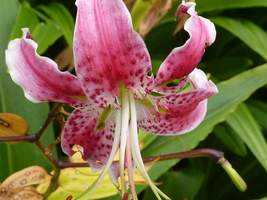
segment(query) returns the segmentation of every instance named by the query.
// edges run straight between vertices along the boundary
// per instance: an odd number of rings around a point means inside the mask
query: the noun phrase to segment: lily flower
[[[23,37],[10,42],[6,51],[6,61],[12,80],[23,88],[26,97],[31,101],[36,102],[52,101],[69,104],[75,108],[64,126],[61,138],[62,149],[69,156],[74,155],[73,146],[79,145],[84,159],[88,161],[91,167],[103,170],[98,179],[87,191],[91,192],[97,187],[108,170],[116,168],[112,164],[117,151],[119,155],[119,163],[117,168],[120,176],[120,189],[123,196],[129,185],[134,199],[137,199],[132,177],[135,170],[139,172],[150,186],[158,199],[164,198],[169,199],[165,194],[161,192],[148,176],[142,159],[138,142],[138,133],[139,127],[150,133],[164,136],[179,135],[190,131],[198,126],[204,118],[207,110],[207,98],[217,93],[217,89],[213,82],[209,81],[204,73],[196,68],[204,54],[205,48],[214,42],[216,33],[213,23],[197,14],[194,2],[182,2],[177,11],[177,17],[184,21],[184,29],[190,36],[183,46],[173,49],[161,65],[155,78],[150,74],[152,65],[148,51],[142,38],[134,31],[130,14],[122,0],[76,0],[77,14],[74,37],[74,55],[76,76],[68,72],[59,71],[57,64],[51,59],[38,55],[36,51],[38,46],[31,37],[28,29],[23,29]],[[166,84],[175,80],[180,80],[179,84],[171,87]],[[128,171],[129,181],[125,181],[125,171]]]

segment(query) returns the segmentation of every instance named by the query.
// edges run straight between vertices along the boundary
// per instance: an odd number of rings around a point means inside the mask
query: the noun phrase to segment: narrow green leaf
[[[39,20],[35,12],[34,11],[27,2],[25,2],[20,5],[18,13],[16,20],[16,22],[11,34],[11,39],[13,39],[21,37],[22,33],[21,29],[25,27],[29,28],[31,32],[32,32],[35,27],[39,22]]]
[[[1,66],[0,71],[0,84],[1,106],[1,111],[6,110],[5,105],[6,100],[3,93],[4,86],[2,83],[3,75],[6,73],[4,68],[2,67],[5,65],[4,52],[5,49],[12,29],[12,27],[15,22],[19,6],[17,0],[4,0],[1,2],[0,13],[0,27],[5,27],[0,29],[0,68]],[[13,167],[13,165],[12,160],[8,159],[7,159],[11,153],[10,149],[9,151],[9,146],[1,145],[0,146],[0,164],[1,170],[0,177],[1,179],[7,175],[12,171]]]
[[[69,46],[72,47],[73,38],[74,22],[72,15],[70,13],[64,5],[57,3],[52,3],[48,5],[42,5],[38,7],[44,12],[56,23],[63,33],[66,40]],[[49,21],[50,20],[46,21],[49,22]]]
[[[259,126],[255,120],[245,104],[242,104],[238,106],[238,108],[232,114],[227,117],[227,122],[235,131],[239,136],[246,144],[254,155],[262,165],[265,169],[267,172],[267,144],[260,130]]]
[[[16,22],[11,34],[11,39],[20,38],[22,34],[22,33],[21,29],[25,27],[29,28],[31,33],[32,33],[34,39],[37,43],[39,45],[38,48],[38,53],[42,54],[43,53],[47,50],[49,46],[53,44],[62,34],[62,32],[60,28],[50,20],[47,20],[47,23],[41,22],[40,23],[39,16],[36,11],[37,10],[32,9],[28,3],[24,1],[20,6],[18,14],[16,20]]]
[[[223,10],[240,8],[259,7],[267,7],[267,1],[265,0],[198,0],[197,2],[198,10],[201,12],[205,12],[217,10]]]
[[[50,22],[46,23],[40,23],[35,27],[33,32],[32,33],[34,40],[37,42],[38,46],[38,53],[41,54],[45,52],[48,48],[50,46],[60,37],[62,36],[62,33],[60,29],[53,23]]]
[[[244,143],[241,139],[231,128],[226,125],[219,125],[214,128],[214,130],[215,136],[231,151],[236,154],[240,156],[245,156],[247,152],[247,151],[246,147]]]
[[[5,58],[4,53],[9,40],[11,31],[14,24],[15,24],[16,16],[18,12],[19,5],[17,0],[1,0],[0,13],[0,33],[0,88],[1,102],[0,104],[1,112],[12,112],[21,116],[29,123],[30,127],[30,132],[36,131],[40,126],[43,122],[48,114],[49,108],[48,104],[35,104],[31,103],[25,98],[21,88],[16,85],[10,78],[5,65]],[[30,165],[40,165],[49,168],[49,165],[47,161],[40,152],[33,144],[23,143],[17,144],[0,144],[0,180],[7,176],[16,171]],[[45,137],[43,138],[46,143],[49,141],[53,141],[53,132],[50,128],[46,133]]]
[[[201,186],[203,182],[205,177],[204,172],[199,169],[195,168],[190,168],[192,169],[184,169],[177,171],[179,172],[172,171],[174,172],[169,172],[163,176],[161,182],[164,183],[160,188],[165,194],[168,194],[171,199],[177,200],[194,199]],[[145,192],[144,199],[142,200],[152,200],[156,199],[150,189],[149,189]]]
[[[210,60],[204,63],[203,64],[204,67],[207,68],[210,73],[217,78],[223,79],[224,80],[232,77],[235,75],[240,73],[244,71],[253,65],[253,61],[250,59],[249,58],[233,56],[234,57],[224,57],[219,59],[217,58]]]
[[[260,101],[249,101],[248,103],[249,107],[248,107],[253,115],[257,122],[266,129],[267,129],[267,103]]]
[[[266,61],[267,59],[267,34],[262,28],[250,21],[246,20],[240,20],[224,17],[214,17],[210,19],[217,25],[222,27],[230,32],[241,40],[253,50],[263,57]]]
[[[265,64],[260,66],[242,73],[226,81],[222,82],[218,85],[219,90],[219,94],[213,97],[209,100],[208,109],[208,113],[205,119],[201,125],[197,128],[191,132],[184,135],[173,137],[160,137],[147,147],[143,152],[144,156],[152,155],[156,155],[166,153],[189,150],[194,148],[211,133],[212,130],[215,125],[225,120],[229,114],[235,110],[238,105],[249,97],[254,91],[263,86],[267,84],[267,80],[266,76],[267,72],[267,64]],[[153,178],[157,178],[172,166],[178,162],[178,160],[159,162],[149,171]]]

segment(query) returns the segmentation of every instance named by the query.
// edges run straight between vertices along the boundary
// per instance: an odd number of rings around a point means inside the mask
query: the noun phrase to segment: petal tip
[[[29,28],[25,27],[21,29],[23,34],[22,38],[23,37],[25,39],[32,39],[32,36],[30,32]]]
[[[187,14],[191,15],[196,14],[195,7],[196,7],[196,3],[194,2],[188,2],[182,1],[182,2],[178,8],[177,7],[176,13],[176,17],[181,17],[186,14]]]
[[[208,46],[209,46],[214,43],[214,42],[216,38],[216,31],[214,23],[213,23],[209,20],[205,18],[201,17],[200,18],[205,26],[206,28],[207,33],[206,34],[206,42]]]
[[[198,88],[207,88],[210,94],[213,95],[217,94],[219,92],[217,87],[211,80],[207,81],[208,80],[207,76],[202,70],[198,69],[194,69],[188,76],[190,80],[191,80],[193,85]]]

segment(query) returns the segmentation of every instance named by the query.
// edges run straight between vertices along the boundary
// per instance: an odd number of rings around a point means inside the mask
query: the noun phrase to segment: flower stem
[[[193,150],[181,152],[166,154],[165,154],[154,156],[145,157],[144,160],[144,162],[150,162],[158,160],[160,161],[167,160],[180,159],[187,158],[204,157],[208,157],[214,159],[215,161],[219,161],[224,155],[224,153],[220,151],[214,149],[206,148],[202,148]]]
[[[143,159],[144,163],[147,163],[155,161],[161,161],[179,159],[189,158],[202,157],[206,157],[211,158],[216,161],[219,161],[220,158],[223,158],[223,152],[214,149],[206,148],[199,148],[201,149],[196,149],[188,151],[174,153],[158,155],[156,156],[152,156],[144,157]],[[67,168],[78,167],[88,167],[88,163],[87,162],[83,162],[77,163],[69,162],[58,160],[59,165],[61,169]],[[115,163],[119,161],[117,161],[112,162]]]
[[[48,188],[44,194],[43,195],[44,199],[48,198],[51,193],[57,189],[58,185],[58,181],[60,174],[60,170],[61,172],[60,168],[56,168],[58,167],[54,168],[54,172],[53,170],[54,173],[50,182],[50,184]]]
[[[243,192],[244,191],[247,189],[247,186],[245,182],[242,178],[237,172],[225,158],[220,158],[218,162],[226,172],[229,176],[234,184],[237,188],[238,189]]]

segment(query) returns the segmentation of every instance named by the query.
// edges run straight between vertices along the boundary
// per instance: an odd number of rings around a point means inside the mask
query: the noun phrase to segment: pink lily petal
[[[79,108],[74,110],[70,117],[68,119],[64,127],[61,138],[61,143],[63,151],[69,156],[73,155],[74,152],[72,148],[75,145],[79,145],[82,149],[83,159],[88,161],[92,168],[98,168],[105,164],[110,154],[113,143],[113,136],[115,129],[115,121],[113,121],[111,115],[105,122],[105,126],[97,129],[97,121],[99,118],[100,113],[96,110],[91,108],[86,107],[81,109]]]
[[[151,63],[149,55],[145,45],[142,39],[133,29],[130,15],[122,0],[78,0],[76,3],[78,8],[75,31],[74,42],[74,48],[76,68],[78,77],[82,81],[82,86],[87,96],[96,104],[102,108],[113,102],[118,94],[119,85],[123,83],[126,87],[142,90],[147,82],[147,72],[151,70]]]
[[[49,58],[40,56],[37,54],[36,50],[38,46],[30,37],[30,34],[27,29],[23,29],[23,37],[20,39],[16,39],[10,42],[6,51],[6,63],[10,74],[13,81],[22,87],[24,91],[25,96],[31,101],[36,102],[48,101],[52,101],[75,104],[79,102],[78,97],[84,96],[83,90],[81,89],[80,84],[76,77],[68,72],[63,72],[59,71],[57,64]]]
[[[214,24],[207,19],[204,18],[197,15],[195,11],[195,3],[191,2],[184,3],[183,2],[177,11],[177,18],[185,18],[188,14],[190,17],[186,21],[184,25],[184,29],[189,33],[189,38],[183,46],[175,48],[169,55],[161,65],[159,69],[158,74],[155,81],[157,85],[176,79],[181,78],[194,70],[200,62],[203,55],[205,51],[206,46],[210,46],[214,42],[216,35]]]
[[[149,132],[162,135],[173,135],[182,134],[190,131],[197,127],[205,117],[207,105],[207,98],[217,93],[218,91],[216,86],[212,82],[207,80],[206,75],[200,70],[195,69],[189,76],[189,79],[193,87],[192,91],[175,94],[168,95],[161,97],[156,97],[152,98],[152,99],[156,106],[156,109],[141,107],[139,104],[139,120],[139,127]]]
[[[159,92],[157,93],[168,95],[173,94],[177,94],[177,92],[181,91],[186,86],[188,82],[188,78],[186,76],[185,78],[181,79],[179,83],[175,86],[171,86],[159,85],[152,90],[155,92]]]

